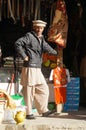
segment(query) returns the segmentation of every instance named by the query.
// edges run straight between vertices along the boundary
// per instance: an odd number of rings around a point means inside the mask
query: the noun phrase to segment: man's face
[[[36,32],[37,36],[41,36],[44,30],[44,27],[40,26],[34,26],[34,31]]]

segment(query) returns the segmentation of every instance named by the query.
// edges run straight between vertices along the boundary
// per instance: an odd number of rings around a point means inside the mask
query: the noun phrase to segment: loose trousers
[[[34,100],[35,106],[39,114],[41,114],[48,111],[48,104],[49,92],[49,88],[47,84],[48,83],[43,83],[45,84],[41,84],[33,86],[28,86],[28,85],[23,87],[23,93],[27,108],[26,113],[27,115],[32,114],[32,110],[33,102]]]

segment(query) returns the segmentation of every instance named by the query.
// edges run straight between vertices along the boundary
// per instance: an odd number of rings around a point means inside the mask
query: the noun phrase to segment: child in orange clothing
[[[57,113],[61,113],[63,110],[63,106],[66,101],[66,90],[67,84],[70,80],[70,77],[69,70],[63,67],[63,66],[60,62],[60,60],[57,64],[57,67],[51,71],[50,77],[51,78],[49,79],[54,81],[54,91],[55,101],[57,108]]]

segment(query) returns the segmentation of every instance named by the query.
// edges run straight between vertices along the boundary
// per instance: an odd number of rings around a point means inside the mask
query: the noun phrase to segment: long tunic
[[[52,80],[53,78],[54,82],[54,92],[55,102],[56,104],[65,103],[66,101],[66,92],[67,82],[71,81],[70,80],[69,72],[68,69],[58,67],[56,68],[51,71],[50,80]]]
[[[46,82],[43,75],[41,71],[41,68],[34,68],[28,67],[24,67],[22,68],[21,81],[21,85],[25,86],[29,85],[27,86],[31,86],[43,84]]]

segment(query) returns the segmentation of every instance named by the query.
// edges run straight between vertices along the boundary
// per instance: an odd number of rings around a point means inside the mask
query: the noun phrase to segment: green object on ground
[[[54,110],[56,108],[56,104],[53,102],[49,102],[48,105],[48,109],[50,110]]]
[[[16,101],[14,102],[18,101],[18,105],[22,105],[25,106],[25,104],[24,97],[22,95],[18,94],[13,94],[15,95],[11,95],[12,99]]]

